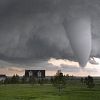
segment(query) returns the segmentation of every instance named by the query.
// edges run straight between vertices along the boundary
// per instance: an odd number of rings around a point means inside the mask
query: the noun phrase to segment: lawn
[[[78,84],[67,84],[66,88],[63,91],[61,96],[59,96],[59,93],[57,89],[51,85],[49,84],[44,85],[40,86],[42,85],[38,85],[22,84],[11,84],[7,85],[0,85],[0,100],[99,100],[100,98],[100,85],[98,84],[92,89],[90,89],[86,88],[86,86]]]

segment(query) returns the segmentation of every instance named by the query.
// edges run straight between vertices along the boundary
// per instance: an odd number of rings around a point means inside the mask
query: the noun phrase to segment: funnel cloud
[[[83,16],[79,17],[78,15],[78,18],[73,19],[75,20],[65,21],[64,23],[65,29],[69,38],[71,46],[73,50],[75,55],[77,58],[81,67],[82,66],[84,67],[86,64],[90,56],[91,50],[91,22],[89,18],[87,17],[81,17]]]

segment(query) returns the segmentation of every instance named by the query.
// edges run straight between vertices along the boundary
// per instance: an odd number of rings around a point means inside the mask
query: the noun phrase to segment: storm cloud
[[[90,57],[100,57],[100,48],[99,44],[100,40],[100,11],[100,1],[98,0],[73,0],[22,0],[3,0],[1,1],[0,2],[0,59],[6,61],[19,63],[22,62],[38,60],[44,59],[57,58],[68,59],[81,62],[80,58],[85,59],[85,57],[79,57],[80,55],[81,54],[78,55],[75,50],[75,47],[76,46],[78,46],[76,48],[81,48],[81,46],[80,46],[75,45],[73,46],[67,31],[67,27],[69,27],[69,25],[70,21],[75,20],[80,17],[82,16],[83,17],[87,15],[91,20],[91,28],[90,30],[91,40],[89,41],[84,38],[82,39],[82,43],[84,43],[84,47],[85,49],[81,52],[82,54],[87,56],[86,59],[85,64],[82,65],[85,66],[86,62],[89,58]],[[83,37],[81,35],[77,35],[77,36],[76,40]],[[88,38],[88,36],[85,32],[80,33],[84,36],[85,34]],[[90,46],[89,52],[87,49],[87,46]],[[92,44],[88,45],[90,41],[91,43]],[[66,28],[64,25],[66,24]]]

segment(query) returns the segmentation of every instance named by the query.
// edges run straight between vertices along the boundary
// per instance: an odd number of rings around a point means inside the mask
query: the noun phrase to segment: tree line
[[[85,87],[92,89],[90,88],[94,88],[95,85],[94,80],[92,76],[88,76],[84,78],[83,77],[78,79],[77,79],[73,76],[69,76],[68,73],[65,77],[65,74],[64,76],[62,72],[57,72],[56,75],[55,75],[49,79],[43,78],[37,78],[31,77],[33,76],[26,78],[28,77],[22,76],[24,77],[21,77],[18,75],[17,74],[12,76],[13,77],[6,77],[6,79],[0,84],[6,84],[4,85],[9,84],[32,84],[30,85],[39,84],[41,85],[46,84],[51,84],[56,88],[58,89],[60,96],[64,88],[66,88],[66,84],[72,84],[72,81],[74,86],[76,80],[80,80],[78,82],[82,84],[83,86],[87,86]]]

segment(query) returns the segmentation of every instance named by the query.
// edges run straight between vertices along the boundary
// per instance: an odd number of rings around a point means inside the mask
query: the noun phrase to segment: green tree
[[[38,84],[43,85],[45,81],[43,78],[38,78]]]
[[[93,77],[89,76],[86,78],[85,79],[85,83],[87,86],[87,88],[93,88],[95,86],[94,82]]]
[[[6,78],[4,81],[5,86],[6,84],[10,84],[11,82],[11,78],[7,77]]]
[[[83,77],[81,77],[81,78],[81,82],[83,85],[84,81]]]
[[[63,77],[63,73],[59,72],[61,73],[58,72],[54,77],[52,81],[53,85],[53,86],[57,88],[59,92],[59,95],[61,95],[62,91],[66,86],[66,79],[64,75]]]
[[[20,83],[19,82],[19,77],[16,73],[16,75],[13,75],[11,79],[11,83],[14,84]]]
[[[33,76],[29,77],[29,82],[32,86],[33,85],[35,84],[35,80]]]
[[[27,78],[24,76],[23,76],[21,81],[22,81],[23,84],[27,83]]]

